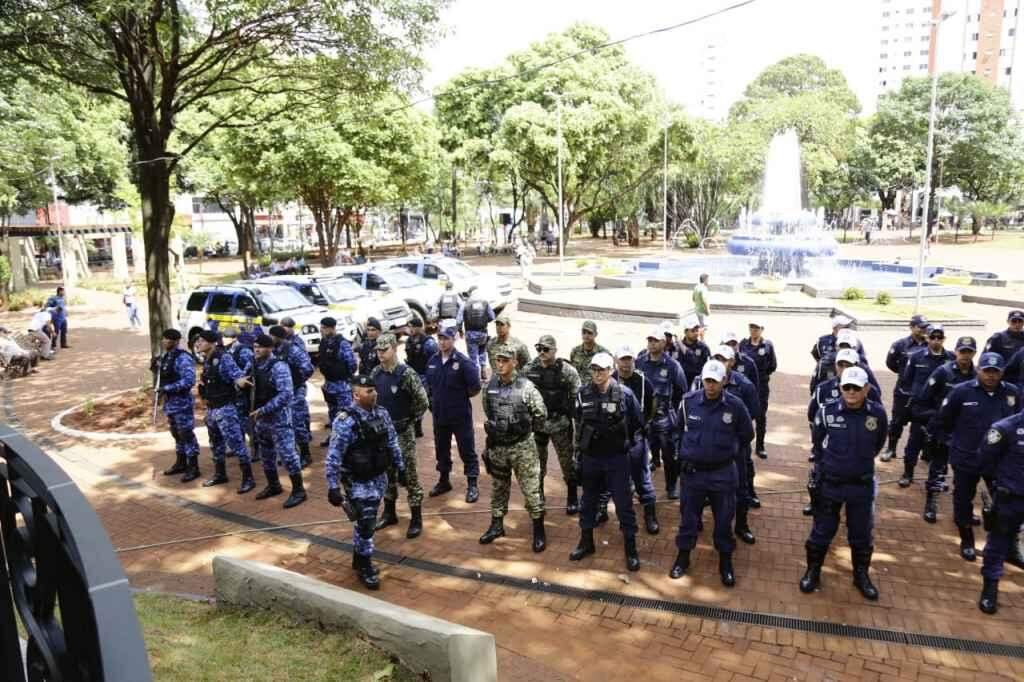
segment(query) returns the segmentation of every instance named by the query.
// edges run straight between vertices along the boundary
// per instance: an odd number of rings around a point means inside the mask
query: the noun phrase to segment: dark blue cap
[[[438,336],[441,336],[451,338],[455,338],[457,335],[457,330],[455,326],[447,326],[438,328]]]
[[[913,315],[910,321],[910,325],[916,327],[927,327],[929,324],[926,318],[922,315]]]
[[[974,337],[968,336],[958,337],[955,347],[955,351],[968,350],[977,351],[977,343]]]
[[[938,334],[945,338],[945,333],[944,328],[942,324],[929,324],[927,328],[927,333],[929,337]]]
[[[369,374],[357,374],[352,379],[352,386],[354,387],[358,386],[367,387],[375,387],[375,383]]]
[[[1011,310],[1008,315],[1008,321],[1024,320],[1024,311],[1020,310]]]
[[[982,354],[977,364],[978,368],[982,370],[987,369],[997,369],[1001,371],[1005,368],[1005,360],[999,353],[991,352],[987,352]]]
[[[254,346],[265,347],[273,347],[274,343],[273,338],[267,334],[262,333],[257,335],[254,341]]]

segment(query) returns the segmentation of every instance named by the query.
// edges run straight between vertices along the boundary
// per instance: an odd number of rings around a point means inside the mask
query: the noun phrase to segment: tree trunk
[[[171,224],[174,216],[174,206],[169,194],[170,173],[162,162],[151,162],[139,164],[138,188],[141,200],[142,225],[146,267],[147,298],[149,309],[149,327],[151,351],[155,356],[160,352],[160,342],[163,332],[167,329],[177,327],[173,315],[169,271],[169,248]],[[145,155],[151,159],[166,156],[162,151]]]

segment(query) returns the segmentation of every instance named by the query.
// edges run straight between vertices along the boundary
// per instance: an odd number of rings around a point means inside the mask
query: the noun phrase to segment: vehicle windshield
[[[310,305],[309,301],[294,289],[282,285],[280,288],[266,289],[260,291],[259,297],[267,313],[275,313],[283,311],[290,310]]]
[[[318,285],[330,302],[335,303],[351,300],[357,298],[364,297],[368,294],[363,288],[351,280],[347,279],[339,279],[325,282],[318,282]]]
[[[442,266],[444,270],[455,276],[465,278],[472,278],[477,276],[477,273],[465,264],[458,261],[445,261]]]
[[[421,285],[422,282],[420,278],[401,269],[397,268],[390,268],[386,270],[377,271],[378,274],[385,279],[394,288],[413,287]]]

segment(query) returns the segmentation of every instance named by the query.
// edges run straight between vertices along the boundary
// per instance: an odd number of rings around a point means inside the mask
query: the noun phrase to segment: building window
[[[909,29],[914,27],[914,23],[912,22],[907,22],[905,25],[905,27]]]
[[[921,37],[921,41],[923,42],[927,42],[930,41],[930,36],[926,35],[925,35]]]
[[[912,56],[912,51],[905,51],[903,54],[904,57],[908,57]]]
[[[888,54],[886,53],[881,53],[880,56],[881,60],[882,58],[883,60],[888,58]]]
[[[903,70],[906,71],[912,70],[911,69],[911,65],[908,64],[903,66]]]
[[[921,50],[920,53],[921,56],[928,56],[930,51],[928,50]]]
[[[1012,37],[1013,36],[1015,36],[1015,28],[1010,28],[1008,31],[1008,35]]]
[[[1007,52],[1005,48],[1001,48],[1003,49],[1000,49],[999,54],[1001,56],[1006,56],[1006,52]]]
[[[891,12],[887,11],[882,12],[882,16],[883,18],[887,18],[890,16]]]
[[[888,25],[884,25],[881,30],[884,32],[885,32],[889,31],[889,27]]]
[[[972,53],[972,59],[977,59],[977,57],[978,53],[976,51]]]
[[[979,38],[979,33],[973,33],[971,37],[972,40],[977,41]]]
[[[1012,67],[1007,67],[1005,70],[1005,75],[1011,75],[1012,71]]]
[[[919,66],[919,70],[924,71],[925,71],[928,69],[928,65],[926,64],[920,64]]]
[[[882,39],[881,41],[881,45],[888,45],[889,42],[888,39]]]

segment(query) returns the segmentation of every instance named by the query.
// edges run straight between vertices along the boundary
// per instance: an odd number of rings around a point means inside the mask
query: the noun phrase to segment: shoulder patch
[[[1007,403],[1010,407],[1014,407],[1016,404],[1016,396],[1012,395],[1008,395],[1007,398]]]
[[[992,428],[987,432],[986,437],[986,442],[991,445],[999,443],[1002,439],[1002,434],[998,429]]]
[[[868,416],[865,421],[865,426],[868,431],[873,432],[878,429],[878,419],[872,416]]]

